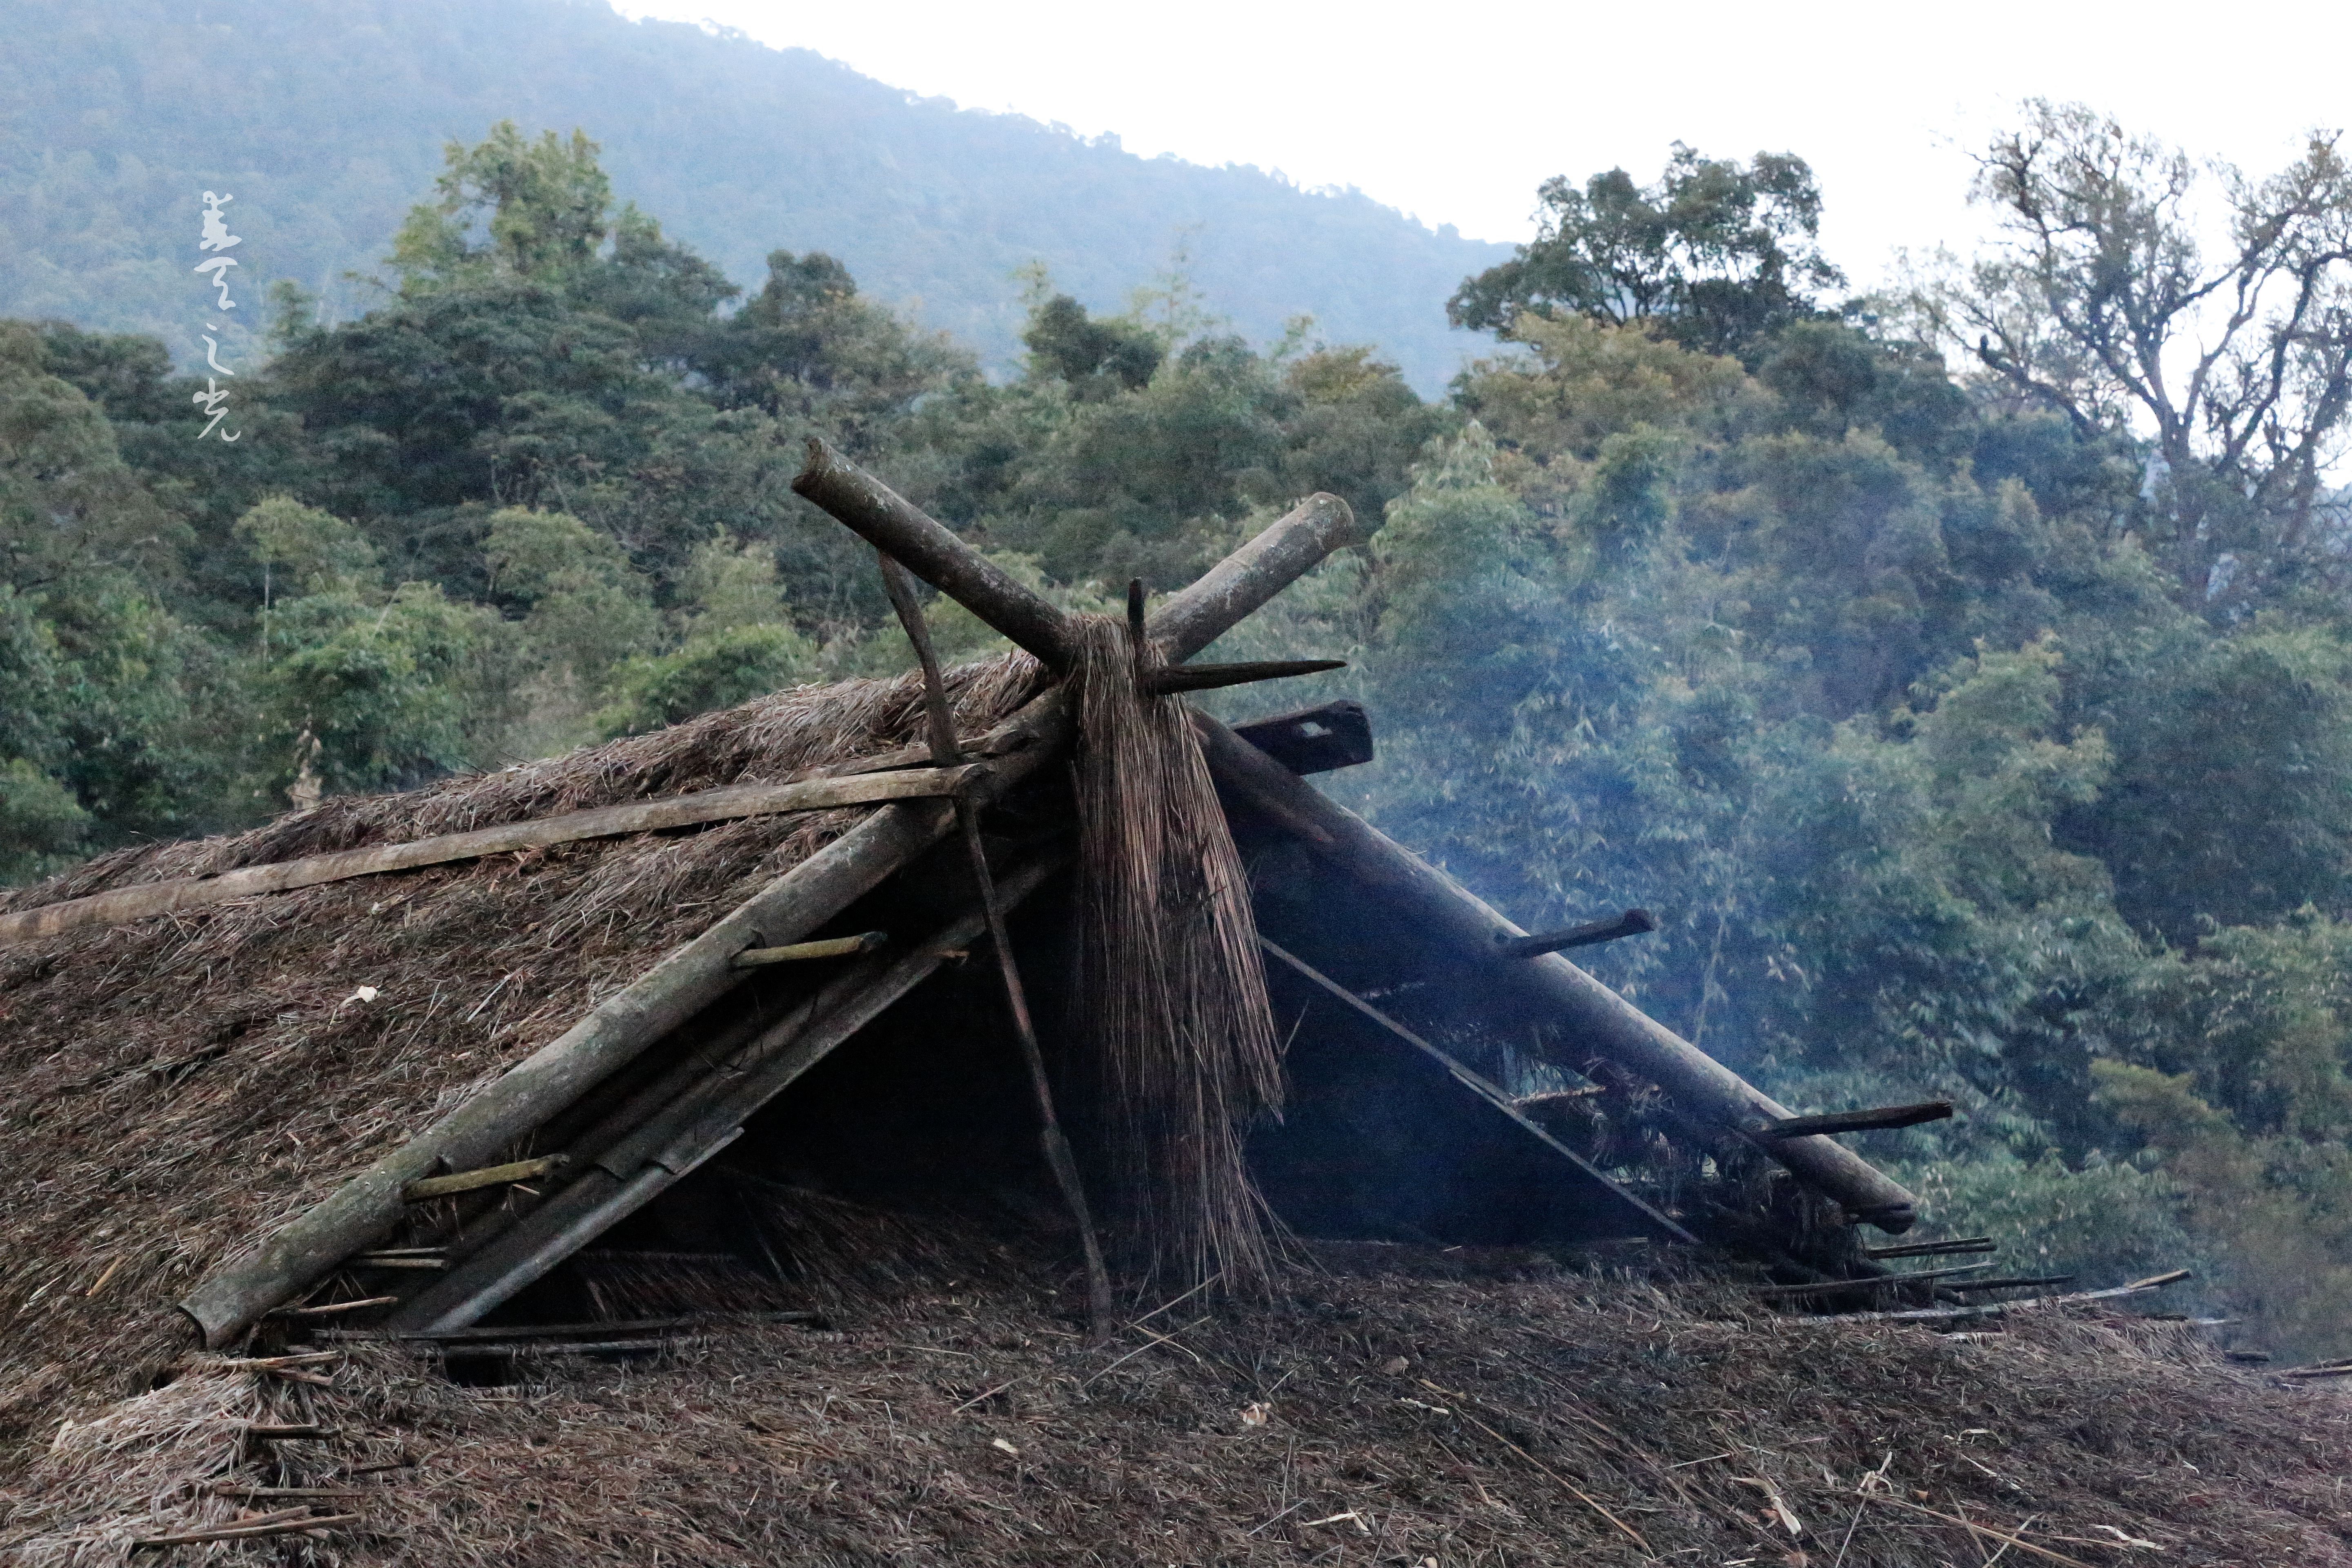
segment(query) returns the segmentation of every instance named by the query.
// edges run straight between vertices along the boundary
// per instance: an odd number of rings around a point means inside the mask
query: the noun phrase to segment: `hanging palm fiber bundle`
[[[1265,1279],[1273,1261],[1276,1226],[1244,1166],[1244,1142],[1251,1120],[1280,1111],[1283,1076],[1245,875],[1197,740],[1180,700],[1145,692],[1143,677],[1162,659],[1118,616],[1077,619],[1080,744],[1076,773],[1080,825],[1077,1021],[1094,1080],[1083,1087],[1102,1148],[1124,1268],[1156,1284],[1195,1286],[1220,1276],[1230,1288]]]

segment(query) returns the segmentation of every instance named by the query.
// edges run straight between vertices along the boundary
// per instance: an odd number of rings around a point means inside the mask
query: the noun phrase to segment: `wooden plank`
[[[122,923],[175,910],[354,879],[572,842],[762,816],[955,795],[982,777],[982,764],[812,779],[792,784],[740,785],[538,818],[394,845],[368,847],[232,870],[216,876],[131,886],[0,916],[0,944],[31,940],[77,929]]]
[[[1947,1100],[1893,1107],[1784,1117],[1769,1120],[1755,1129],[1755,1136],[1769,1139],[1822,1135],[1857,1131],[1898,1129],[1949,1118],[1954,1114],[1954,1105]]]
[[[1449,876],[1419,858],[1197,709],[1191,714],[1222,791],[1299,837],[1318,859],[1413,921],[1423,936],[1455,957],[1476,994],[1517,1016],[1553,1019],[1566,1026],[1572,1047],[1604,1058],[1663,1089],[1681,1119],[1706,1131],[1745,1131],[1759,1121],[1786,1120],[1790,1111],[1557,953],[1517,962],[1501,957],[1496,941],[1527,934]],[[1916,1218],[1914,1194],[1847,1149],[1824,1137],[1790,1137],[1757,1142],[1801,1181],[1881,1229],[1900,1233]]]
[[[1235,733],[1295,773],[1307,774],[1361,764],[1375,760],[1375,745],[1369,719],[1360,702],[1339,700],[1236,726]]]
[[[1344,660],[1297,660],[1293,661],[1265,661],[1175,666],[1147,671],[1141,682],[1142,689],[1152,695],[1171,695],[1332,671],[1348,668]]]

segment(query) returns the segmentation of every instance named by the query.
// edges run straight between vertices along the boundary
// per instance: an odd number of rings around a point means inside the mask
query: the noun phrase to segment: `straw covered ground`
[[[574,1022],[599,1001],[859,819],[863,808],[749,819],[372,877],[0,948],[0,1486],[65,1418],[138,1390],[190,1343],[192,1329],[170,1305],[200,1278]],[[825,773],[920,741],[919,683],[913,678],[792,690],[649,735],[398,795],[340,798],[238,836],[115,853],[0,901],[16,910],[97,891],[740,783],[779,782]],[[1004,718],[1039,686],[1035,664],[1017,655],[950,673],[961,726],[973,733]],[[174,1384],[166,1402],[197,1399],[202,1385]]]
[[[1060,1313],[1076,1297],[1005,1252],[980,1260],[965,1253],[887,1300],[834,1308],[833,1328],[738,1327],[636,1364],[518,1363],[506,1384],[461,1387],[425,1357],[375,1345],[311,1368],[329,1386],[228,1368],[195,1372],[61,1435],[24,1477],[0,1548],[29,1568],[121,1562],[133,1538],[238,1514],[215,1483],[328,1486],[357,1494],[296,1504],[345,1517],[327,1536],[140,1552],[135,1561],[455,1565],[1022,1563],[1780,1564],[1851,1568],[2033,1563],[2279,1565],[2352,1563],[2352,1512],[2341,1496],[2352,1401],[2224,1365],[2188,1325],[2047,1312],[1967,1340],[1900,1324],[1843,1324],[1763,1313],[1733,1283],[1564,1266],[1535,1256],[1329,1247],[1258,1302],[1180,1301],[1094,1345]],[[253,1444],[247,1423],[322,1424],[334,1438]]]

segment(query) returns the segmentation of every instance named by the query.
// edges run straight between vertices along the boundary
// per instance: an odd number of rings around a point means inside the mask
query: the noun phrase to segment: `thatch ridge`
[[[565,1028],[677,944],[862,819],[861,807],[602,840],[331,884],[111,927],[79,930],[0,949],[0,1477],[69,1411],[131,1390],[188,1343],[187,1323],[169,1304],[199,1278]],[[241,835],[121,851],[13,896],[20,909],[114,888],[725,784],[779,781],[898,750],[920,739],[920,685],[913,677],[795,689],[655,733],[400,795],[337,799]],[[972,734],[998,723],[1040,687],[1034,661],[1017,654],[949,672],[961,728]]]

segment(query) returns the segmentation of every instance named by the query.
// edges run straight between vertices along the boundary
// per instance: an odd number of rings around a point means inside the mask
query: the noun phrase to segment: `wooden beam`
[[[1337,496],[1317,492],[1186,588],[1164,600],[1145,624],[1147,636],[1160,645],[1170,664],[1188,660],[1339,548],[1368,542],[1379,522],[1361,527],[1348,504]]]
[[[1768,1120],[1754,1129],[1755,1135],[1766,1139],[1823,1135],[1857,1131],[1898,1129],[1949,1118],[1955,1113],[1952,1101],[1939,1100],[1893,1107],[1784,1117]]]
[[[1482,999],[1517,1013],[1564,1024],[1574,1048],[1612,1060],[1637,1077],[1660,1086],[1685,1119],[1703,1128],[1743,1134],[1756,1121],[1785,1120],[1792,1113],[1556,953],[1520,962],[1501,957],[1496,939],[1527,935],[1452,879],[1412,855],[1207,715],[1193,711],[1192,718],[1219,784],[1231,797],[1298,834],[1313,855],[1371,895],[1388,901],[1414,922],[1424,938],[1453,954]],[[1826,1138],[1797,1136],[1757,1142],[1801,1180],[1882,1229],[1898,1233],[1915,1222],[1917,1201],[1911,1193],[1848,1150]]]
[[[1172,666],[1147,672],[1141,684],[1147,694],[1170,695],[1321,673],[1348,668],[1345,660],[1315,660],[1267,661]]]
[[[1235,726],[1234,733],[1297,774],[1331,771],[1371,762],[1376,752],[1370,721],[1360,702],[1340,700]]]
[[[75,929],[118,924],[180,910],[359,878],[577,841],[762,816],[958,794],[985,774],[978,764],[807,780],[792,784],[741,785],[564,814],[393,845],[367,847],[233,870],[211,877],[136,885],[0,916],[0,944],[27,941]]]
[[[1530,958],[1547,953],[1615,941],[1630,936],[1648,933],[1657,929],[1657,921],[1646,910],[1628,909],[1619,916],[1545,933],[1515,938],[1497,937],[1498,948],[1506,956],[1515,958]]]
[[[983,622],[1056,671],[1072,668],[1076,651],[1061,611],[897,493],[894,489],[815,437],[808,439],[805,467],[791,484],[796,492],[971,611]]]
[[[800,942],[774,947],[751,948],[736,955],[732,962],[734,967],[746,968],[865,954],[877,950],[888,942],[887,932],[874,931],[852,936]]]

